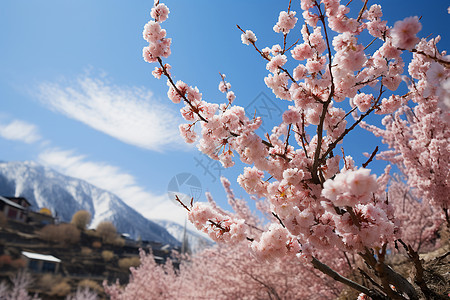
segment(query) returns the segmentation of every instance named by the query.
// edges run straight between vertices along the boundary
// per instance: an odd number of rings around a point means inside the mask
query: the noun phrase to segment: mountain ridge
[[[33,161],[0,162],[0,194],[4,196],[24,197],[31,203],[34,210],[46,207],[50,209],[61,221],[70,222],[72,215],[77,211],[83,209],[89,211],[92,216],[91,228],[103,221],[111,221],[120,233],[128,233],[132,238],[136,238],[179,246],[180,242],[163,227],[144,217],[128,205],[115,194],[97,187],[81,179],[76,178],[61,174],[50,168],[41,165]]]

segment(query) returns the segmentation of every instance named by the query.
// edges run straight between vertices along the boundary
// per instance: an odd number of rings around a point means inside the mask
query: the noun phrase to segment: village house
[[[22,257],[26,262],[27,270],[38,273],[56,273],[59,271],[59,267],[61,262],[61,260],[55,257],[55,256],[29,252],[25,251],[22,251]]]
[[[6,197],[0,196],[0,209],[7,218],[25,222],[27,219],[27,211],[31,205],[25,198],[21,197]]]

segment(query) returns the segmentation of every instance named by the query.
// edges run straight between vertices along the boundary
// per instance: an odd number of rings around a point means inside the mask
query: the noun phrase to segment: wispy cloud
[[[66,175],[82,179],[98,187],[114,193],[130,206],[149,219],[160,219],[173,221],[183,225],[186,214],[185,210],[169,200],[167,194],[160,195],[156,195],[150,192],[138,184],[133,176],[117,167],[109,164],[100,162],[88,161],[85,156],[76,154],[72,151],[56,149],[48,149],[40,154],[38,158],[39,162],[60,172]]]
[[[6,139],[24,142],[30,144],[39,141],[41,137],[36,126],[32,124],[19,120],[14,120],[7,124],[0,124],[0,136]]]
[[[41,101],[51,109],[83,123],[93,128],[111,136],[123,142],[143,148],[158,151],[162,151],[168,147],[176,147],[184,144],[178,132],[176,124],[181,122],[174,109],[156,101],[152,93],[146,89],[135,87],[124,87],[111,84],[103,77],[97,79],[85,74],[73,81],[61,83],[41,83],[38,88],[38,94]]]

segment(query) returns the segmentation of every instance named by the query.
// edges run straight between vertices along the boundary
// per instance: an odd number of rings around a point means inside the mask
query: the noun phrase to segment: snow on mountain
[[[202,235],[197,232],[187,229],[186,230],[186,236],[189,248],[193,253],[201,252],[200,251],[210,247],[216,244],[212,240]],[[156,220],[154,221],[163,227],[173,236],[179,241],[182,242],[184,237],[184,226],[179,225],[179,224],[171,221],[165,220]]]
[[[164,228],[154,222],[147,219],[126,204],[116,195],[92,185],[82,180],[63,175],[51,169],[30,161],[25,162],[0,162],[0,195],[6,196],[25,197],[32,205],[33,211],[44,207],[48,208],[62,221],[69,222],[76,211],[84,209],[90,212],[92,216],[91,227],[95,228],[101,221],[111,221],[120,233],[128,233],[133,238],[140,237],[144,240],[166,243],[179,246],[180,242],[175,238]]]

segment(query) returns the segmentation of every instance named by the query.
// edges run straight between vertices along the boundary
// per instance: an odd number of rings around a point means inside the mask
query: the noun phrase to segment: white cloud
[[[143,148],[162,152],[167,147],[185,145],[179,134],[177,126],[181,121],[174,109],[170,107],[157,102],[151,92],[145,89],[136,87],[122,87],[108,83],[105,78],[94,78],[84,75],[71,82],[61,83],[43,83],[39,85],[38,94],[41,101],[51,109],[83,123],[95,129],[111,136],[123,142]]]
[[[41,137],[38,132],[38,130],[36,126],[32,124],[19,120],[14,120],[8,124],[4,125],[5,124],[0,124],[0,136],[6,139],[24,142],[30,144],[39,141]]]
[[[54,149],[50,149],[41,153],[38,158],[39,162],[60,172],[66,175],[82,179],[100,188],[104,189],[113,193],[120,197],[123,201],[143,215],[143,216],[153,220],[160,219],[173,221],[183,226],[186,215],[186,211],[181,207],[170,201],[167,194],[159,195],[153,194],[137,184],[135,178],[131,175],[121,170],[117,167],[106,163],[89,161],[82,155],[76,155],[73,151],[69,151]],[[195,230],[193,226],[189,224],[189,228]]]

